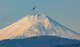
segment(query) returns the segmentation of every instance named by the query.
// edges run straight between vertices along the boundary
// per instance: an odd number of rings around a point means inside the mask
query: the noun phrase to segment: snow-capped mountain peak
[[[1,30],[0,31],[0,40],[7,39],[17,39],[21,38],[22,39],[23,38],[37,36],[45,36],[43,35],[54,36],[61,37],[71,39],[75,39],[80,40],[80,34],[77,33],[65,27],[57,22],[51,18],[45,15],[30,15],[26,16],[18,21],[6,27]]]

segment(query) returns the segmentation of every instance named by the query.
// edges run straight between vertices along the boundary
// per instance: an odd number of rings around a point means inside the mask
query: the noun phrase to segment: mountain
[[[55,36],[63,38],[72,39],[80,40],[80,34],[79,34],[76,32],[62,25],[53,19],[48,16],[42,15],[30,15],[23,17],[23,18],[16,22],[15,22],[12,24],[0,30],[0,40],[9,39],[22,39],[30,37],[39,36],[46,36],[44,35],[51,36]]]
[[[11,39],[0,41],[0,47],[80,47],[80,41],[76,40],[74,40],[63,38],[58,37],[54,36],[35,36],[37,37],[33,37],[22,39],[13,39],[9,40]]]

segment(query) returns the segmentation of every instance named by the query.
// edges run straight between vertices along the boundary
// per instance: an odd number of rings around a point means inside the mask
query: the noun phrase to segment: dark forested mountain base
[[[74,40],[63,38],[52,36],[37,36],[39,37],[34,37],[22,39],[16,39],[8,40],[4,40],[0,41],[0,47],[80,47],[80,41],[76,40]]]

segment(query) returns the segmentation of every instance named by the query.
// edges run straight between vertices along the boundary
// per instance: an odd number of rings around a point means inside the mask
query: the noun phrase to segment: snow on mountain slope
[[[75,39],[80,40],[80,34],[77,33],[65,27],[54,20],[47,16],[43,15],[29,15],[31,16],[26,16],[20,20],[6,27],[1,30],[0,31],[0,40],[7,39],[20,39],[28,37],[38,36],[42,36],[46,35],[51,36],[55,36],[65,38],[71,39]]]

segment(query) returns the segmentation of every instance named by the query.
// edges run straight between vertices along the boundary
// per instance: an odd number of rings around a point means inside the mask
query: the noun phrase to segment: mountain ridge
[[[52,36],[58,36],[63,38],[74,39],[80,40],[80,34],[77,33],[67,28],[60,24],[56,21],[52,19],[48,16],[44,15],[28,15],[30,16],[26,16],[18,21],[6,27],[1,30],[0,31],[0,40],[7,39],[13,39],[20,38],[18,39],[23,38],[37,36],[43,36],[47,35]]]
[[[9,39],[0,41],[0,47],[80,47],[80,44],[79,46],[80,42],[80,41],[76,40],[69,39],[57,37],[55,36],[36,36],[34,37],[27,38],[21,39]]]

